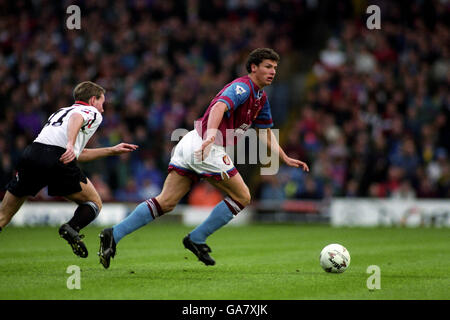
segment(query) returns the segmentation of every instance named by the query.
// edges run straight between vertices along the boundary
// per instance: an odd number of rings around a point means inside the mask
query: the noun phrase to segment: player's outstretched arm
[[[279,144],[275,136],[270,128],[265,129],[259,129],[258,131],[260,132],[259,136],[266,144],[271,150],[271,152],[274,152],[279,155],[280,159],[289,166],[298,168],[302,168],[304,171],[309,172],[309,168],[306,163],[296,159],[291,158],[288,156],[286,154]]]
[[[90,161],[109,156],[114,156],[135,151],[138,147],[137,145],[125,143],[121,143],[111,147],[97,148],[87,148],[83,149],[77,161],[84,162]]]
[[[211,110],[208,121],[207,125],[207,129],[206,136],[204,140],[200,149],[194,152],[194,157],[198,160],[203,160],[207,158],[209,154],[212,143],[215,141],[218,129],[219,126],[223,118],[224,113],[227,111],[227,107],[225,103],[219,101],[219,102],[215,103]]]

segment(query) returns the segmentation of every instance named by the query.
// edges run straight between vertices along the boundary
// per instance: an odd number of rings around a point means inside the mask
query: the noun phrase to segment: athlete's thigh
[[[89,201],[91,201],[97,204],[100,208],[102,204],[101,198],[95,188],[91,182],[88,178],[86,178],[87,182],[88,183],[82,183],[81,181],[80,185],[82,190],[79,192],[74,193],[66,196],[64,197],[79,204]]]
[[[250,194],[249,189],[238,171],[234,176],[229,179],[225,179],[220,181],[218,181],[212,178],[208,178],[207,181],[217,188],[225,193],[235,200],[240,201],[244,203],[250,201]]]
[[[163,188],[160,194],[156,197],[162,206],[166,202],[173,204],[174,203],[178,203],[183,197],[190,189],[192,184],[192,180],[185,176],[179,174],[175,171],[170,171],[164,183]]]

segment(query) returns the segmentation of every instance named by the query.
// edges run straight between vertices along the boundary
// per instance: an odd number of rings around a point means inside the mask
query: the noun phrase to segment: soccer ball
[[[336,273],[342,273],[347,269],[350,264],[350,254],[346,248],[339,244],[329,244],[323,248],[320,254],[319,259],[321,267],[327,272]]]

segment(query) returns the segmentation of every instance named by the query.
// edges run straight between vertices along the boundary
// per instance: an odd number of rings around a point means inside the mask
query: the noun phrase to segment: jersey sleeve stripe
[[[233,102],[229,97],[225,96],[220,96],[218,100],[216,101],[220,101],[223,102],[227,105],[228,109],[228,111],[232,111],[233,107],[234,107],[234,103]]]

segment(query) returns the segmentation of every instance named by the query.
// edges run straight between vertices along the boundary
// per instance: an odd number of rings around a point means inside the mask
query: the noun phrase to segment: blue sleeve
[[[270,106],[268,99],[267,99],[263,107],[255,119],[253,123],[254,123],[255,127],[260,128],[271,128],[273,127],[273,123]]]
[[[250,94],[250,89],[247,84],[240,82],[235,82],[225,89],[219,97],[218,101],[224,102],[227,106],[229,111],[234,111],[236,108],[247,100]]]

